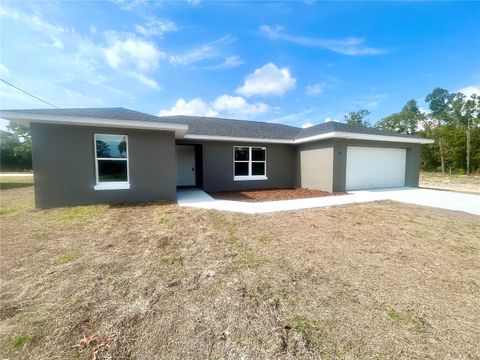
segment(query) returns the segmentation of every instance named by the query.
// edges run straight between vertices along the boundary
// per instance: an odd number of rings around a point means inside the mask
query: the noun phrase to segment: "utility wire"
[[[58,109],[58,107],[49,102],[42,99],[20,88],[1,78],[0,77],[0,81],[26,94],[40,101],[53,107]]]

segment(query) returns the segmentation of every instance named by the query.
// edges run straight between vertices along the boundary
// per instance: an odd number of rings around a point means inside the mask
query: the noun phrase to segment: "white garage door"
[[[350,145],[347,149],[346,176],[346,190],[355,190],[394,187],[400,187],[405,185],[406,149],[388,148],[354,147]]]

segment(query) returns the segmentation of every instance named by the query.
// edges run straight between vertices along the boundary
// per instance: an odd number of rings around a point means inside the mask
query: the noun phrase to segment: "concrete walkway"
[[[342,205],[353,203],[359,203],[383,200],[390,200],[451,210],[462,211],[473,214],[480,215],[480,195],[467,194],[448,191],[414,188],[395,188],[393,189],[366,190],[350,192],[348,195],[343,195],[301,199],[260,202],[247,202],[241,201],[219,200],[213,198],[202,190],[197,189],[179,190],[177,193],[177,203],[181,206],[220,210],[253,214],[295,210]]]

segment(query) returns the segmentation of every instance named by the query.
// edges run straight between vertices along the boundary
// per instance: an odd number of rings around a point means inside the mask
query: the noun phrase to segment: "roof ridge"
[[[303,128],[299,127],[285,124],[277,123],[266,121],[249,120],[243,119],[235,119],[231,118],[215,117],[209,116],[189,115],[165,115],[161,116],[157,116],[159,119],[168,117],[170,118],[174,117],[185,118],[190,118],[209,119],[214,120],[233,121],[237,121],[253,123],[265,124],[274,125],[279,125],[301,130]],[[155,116],[157,115],[152,115]]]

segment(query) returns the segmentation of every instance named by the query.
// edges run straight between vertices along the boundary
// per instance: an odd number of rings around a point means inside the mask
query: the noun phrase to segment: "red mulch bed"
[[[271,189],[256,189],[240,191],[235,191],[215,192],[209,193],[214,199],[245,201],[249,202],[270,201],[296,199],[340,195],[346,194],[342,192],[333,192],[333,193],[317,190],[302,188],[273,188]]]

